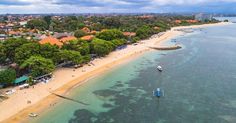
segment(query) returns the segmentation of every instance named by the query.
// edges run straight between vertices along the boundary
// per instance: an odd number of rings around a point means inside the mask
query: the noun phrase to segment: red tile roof
[[[84,29],[80,29],[87,33],[91,32],[89,31],[91,30],[87,27],[82,28]]]
[[[175,23],[181,23],[183,21],[179,20],[175,20]]]
[[[20,33],[20,31],[9,31],[8,34],[13,35],[19,35]]]
[[[199,21],[197,20],[185,20],[189,23],[197,23]]]
[[[62,43],[57,39],[50,36],[38,42],[41,44],[47,44],[48,43],[52,45],[56,45],[60,47],[64,44]]]
[[[65,42],[67,42],[73,40],[77,40],[77,38],[73,36],[67,36],[69,37],[65,37],[59,40],[64,43]]]
[[[94,36],[92,35],[86,35],[88,36],[84,36],[80,38],[82,40],[89,41],[93,40]]]
[[[134,32],[123,32],[123,35],[126,36],[136,36],[136,33]]]

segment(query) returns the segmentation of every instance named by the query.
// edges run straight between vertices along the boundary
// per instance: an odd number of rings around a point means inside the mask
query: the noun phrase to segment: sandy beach
[[[40,83],[34,86],[34,88],[31,87],[28,89],[21,90],[17,87],[13,88],[17,90],[14,94],[10,95],[8,99],[0,103],[0,122],[7,123],[15,123],[24,122],[27,118],[29,113],[33,112],[38,113],[42,111],[46,108],[49,108],[51,104],[55,102],[59,98],[51,94],[51,92],[63,95],[69,92],[69,90],[76,86],[78,86],[84,83],[90,78],[98,75],[108,71],[112,68],[117,66],[128,62],[138,57],[144,53],[154,49],[148,48],[151,46],[160,46],[163,42],[175,37],[184,33],[184,32],[176,30],[180,29],[193,28],[200,28],[210,26],[225,25],[230,23],[218,23],[214,24],[196,25],[191,26],[187,26],[175,27],[160,36],[155,35],[149,39],[140,41],[137,45],[130,45],[126,48],[121,50],[115,51],[111,53],[107,56],[103,58],[93,60],[92,63],[93,64],[85,65],[82,67],[77,69],[69,68],[61,68],[56,70],[53,74],[53,78],[48,84]]]

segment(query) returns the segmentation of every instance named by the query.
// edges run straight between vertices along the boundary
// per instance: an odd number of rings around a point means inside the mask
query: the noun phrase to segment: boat
[[[157,68],[161,73],[163,70],[161,66],[157,66]]]
[[[37,117],[38,115],[34,113],[30,113],[29,116],[30,117]]]
[[[153,91],[153,96],[155,96],[159,98],[162,96],[164,96],[164,90],[160,91],[162,90],[159,88],[157,88],[157,89]]]

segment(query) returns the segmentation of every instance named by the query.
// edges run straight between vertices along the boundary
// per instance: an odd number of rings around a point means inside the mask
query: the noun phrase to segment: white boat
[[[38,115],[34,113],[30,113],[29,116],[30,117],[37,117]]]
[[[158,66],[157,68],[161,73],[163,70],[161,66]]]

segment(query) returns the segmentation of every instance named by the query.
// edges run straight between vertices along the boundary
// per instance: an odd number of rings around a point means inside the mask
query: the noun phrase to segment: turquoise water
[[[54,106],[49,108],[36,119],[29,121],[39,123],[127,123],[236,123],[236,52],[236,37],[235,32],[236,28],[236,24],[231,25],[204,28],[201,30],[197,29],[194,33],[190,34],[182,35],[176,38],[177,42],[182,44],[185,48],[175,51],[163,52],[151,51],[138,58],[128,63],[112,69],[105,74],[90,79],[87,83],[73,89],[70,92],[67,96],[89,105],[61,99],[61,101]],[[152,90],[159,87],[165,90],[165,97],[158,99],[152,96]],[[156,70],[156,66],[160,64],[165,70],[161,73]]]

